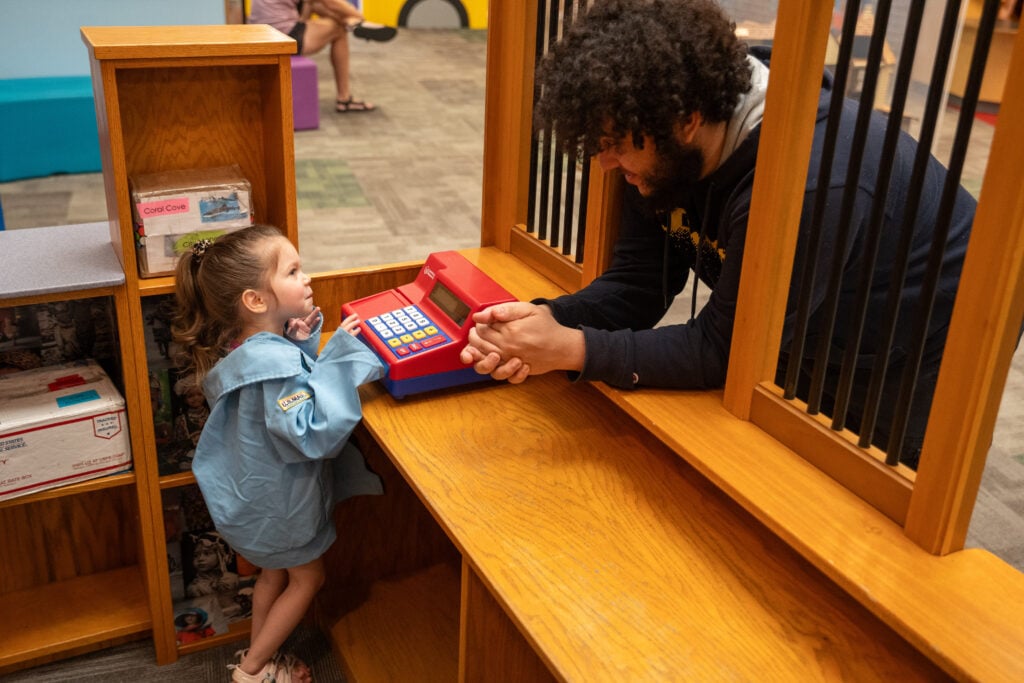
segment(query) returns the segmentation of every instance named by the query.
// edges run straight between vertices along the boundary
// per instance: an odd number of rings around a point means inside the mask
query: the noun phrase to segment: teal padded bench
[[[0,182],[65,173],[96,172],[102,170],[91,80],[90,76],[66,76],[0,80]]]

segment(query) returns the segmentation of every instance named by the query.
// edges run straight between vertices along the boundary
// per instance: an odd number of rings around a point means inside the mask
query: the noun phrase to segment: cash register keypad
[[[452,341],[416,305],[410,305],[393,311],[369,318],[366,322],[397,358],[403,358]]]

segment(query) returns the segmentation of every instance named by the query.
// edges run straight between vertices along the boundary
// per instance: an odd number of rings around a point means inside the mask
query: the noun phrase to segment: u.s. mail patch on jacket
[[[312,398],[312,396],[307,390],[301,390],[289,396],[281,398],[277,402],[282,411],[286,411]]]

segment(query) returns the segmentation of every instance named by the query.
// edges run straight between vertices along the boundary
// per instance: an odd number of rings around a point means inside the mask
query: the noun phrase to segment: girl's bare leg
[[[258,630],[254,629],[250,647],[240,666],[243,672],[254,675],[260,671],[298,625],[324,582],[325,572],[322,560],[318,559],[306,564],[285,570],[287,576],[286,585],[269,607],[261,620]],[[308,668],[299,678],[309,680]],[[267,589],[272,589],[276,586],[273,578]],[[256,597],[254,593],[254,622],[256,614]],[[268,595],[274,591],[268,590]]]

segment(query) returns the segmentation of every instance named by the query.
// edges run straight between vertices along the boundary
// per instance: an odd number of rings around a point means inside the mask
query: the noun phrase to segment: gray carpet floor
[[[233,643],[182,657],[172,664],[157,666],[154,662],[153,646],[148,639],[117,646],[93,653],[62,661],[48,664],[0,677],[2,683],[103,683],[120,680],[126,683],[180,683],[184,681],[217,683],[231,680],[227,665],[237,663],[238,659],[235,653],[247,643]],[[309,665],[316,683],[344,683],[345,678],[326,636],[314,627],[302,624],[288,640],[282,650],[293,654]]]
[[[330,67],[325,54],[316,55],[320,80],[321,128],[295,133],[300,250],[307,273],[424,258],[431,251],[478,246],[480,223],[486,32],[461,30],[407,30],[389,44],[352,43],[352,92],[379,105],[374,113],[334,114]],[[968,539],[968,546],[986,548],[1024,571],[1024,349],[1015,356]],[[226,681],[227,665],[243,642],[187,656],[172,665],[156,667],[150,642],[141,641],[0,678],[6,682],[106,681],[115,678],[134,681]],[[102,176],[96,173],[30,179],[0,184],[0,197],[8,229],[106,220]],[[292,637],[291,650],[310,664],[319,683],[344,681],[325,636],[305,626]],[[979,122],[975,128],[963,184],[974,193],[980,186],[993,128]],[[938,146],[948,145],[956,117],[946,116]]]

